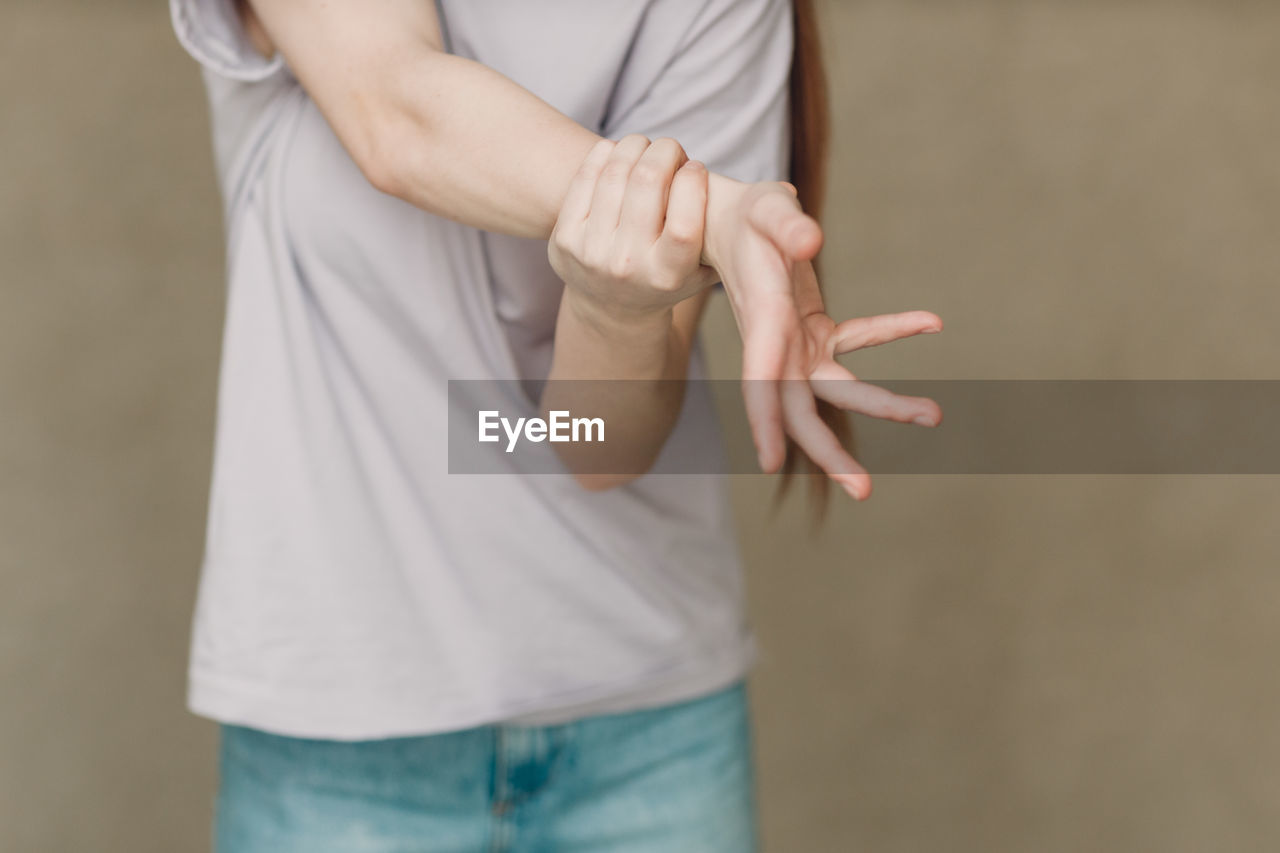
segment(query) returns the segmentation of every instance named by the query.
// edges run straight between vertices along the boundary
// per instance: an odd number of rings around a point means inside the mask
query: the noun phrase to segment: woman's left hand
[[[550,240],[548,254],[552,266],[566,284],[566,296],[578,311],[595,318],[631,323],[666,316],[674,306],[718,280],[715,270],[701,264],[709,176],[703,164],[689,160],[681,146],[672,139],[650,140],[635,134],[616,143],[602,139],[590,153],[572,182]]]

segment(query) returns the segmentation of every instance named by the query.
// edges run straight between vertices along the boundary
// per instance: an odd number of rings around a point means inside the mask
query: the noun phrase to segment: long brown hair
[[[830,109],[827,84],[814,0],[793,0],[794,49],[790,77],[790,177],[798,192],[799,201],[806,212],[821,222],[826,193],[830,138]],[[806,475],[810,483],[810,493],[819,518],[826,509],[830,481],[793,441],[788,441],[780,496],[797,474]],[[853,446],[852,426],[844,412],[826,401],[817,400],[818,414],[847,448]]]

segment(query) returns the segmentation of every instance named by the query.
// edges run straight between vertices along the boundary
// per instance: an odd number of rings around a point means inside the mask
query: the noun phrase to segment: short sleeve
[[[792,7],[788,0],[655,0],[648,10],[607,117],[603,134],[613,139],[631,133],[676,138],[692,158],[702,160],[712,170],[746,182],[787,179],[789,152],[789,82],[793,50]]]
[[[214,73],[232,80],[251,82],[263,80],[277,73],[284,65],[283,57],[278,54],[269,59],[262,56],[250,42],[244,30],[233,0],[170,0],[171,19],[178,40],[187,52],[205,68]]]

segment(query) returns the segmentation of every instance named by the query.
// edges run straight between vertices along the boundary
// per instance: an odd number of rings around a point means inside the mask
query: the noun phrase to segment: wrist
[[[623,307],[596,299],[572,287],[566,287],[563,296],[564,306],[577,324],[593,334],[606,340],[620,342],[630,345],[646,341],[665,340],[671,328],[673,312],[670,307],[641,310]]]
[[[702,262],[724,275],[724,262],[728,259],[728,243],[735,230],[735,222],[740,215],[742,198],[750,185],[713,173],[708,176],[708,197]]]

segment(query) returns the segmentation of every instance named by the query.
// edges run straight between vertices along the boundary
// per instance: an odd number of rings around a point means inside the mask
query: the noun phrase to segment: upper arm
[[[235,0],[235,7],[250,45],[265,59],[269,59],[277,53],[275,46],[266,32],[248,0]]]
[[[378,149],[396,144],[396,136],[390,128],[408,97],[406,82],[430,71],[424,67],[442,53],[441,30],[435,3],[422,0],[247,0],[267,39],[278,50],[352,157],[376,186],[384,183],[381,175],[368,173],[384,161],[375,154]]]

